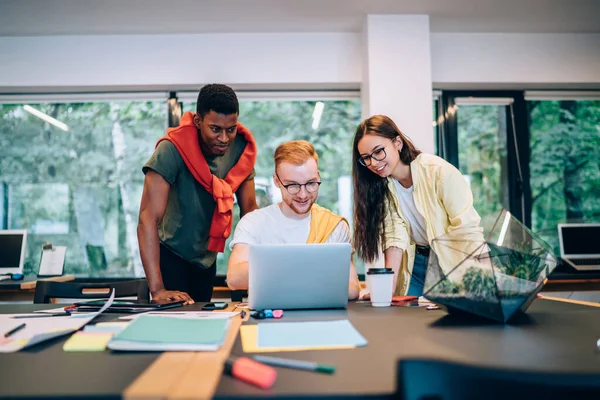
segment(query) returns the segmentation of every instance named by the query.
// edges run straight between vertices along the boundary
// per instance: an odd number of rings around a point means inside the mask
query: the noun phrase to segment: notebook
[[[108,344],[108,348],[112,350],[131,351],[216,351],[222,345],[227,333],[230,320],[221,318],[209,319],[197,319],[150,315],[142,315],[133,321],[124,329],[116,334]]]
[[[558,228],[561,258],[570,265],[578,270],[600,270],[600,224],[583,224],[559,224]]]
[[[367,341],[355,328],[348,320],[339,320],[335,321],[317,321],[262,323],[258,324],[257,339],[257,346],[258,350],[264,350],[277,349],[280,351],[291,351],[299,349],[335,349],[359,347],[367,345]]]

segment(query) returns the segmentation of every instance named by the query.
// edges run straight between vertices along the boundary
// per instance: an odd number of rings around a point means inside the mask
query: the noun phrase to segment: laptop
[[[570,265],[578,270],[600,270],[600,224],[593,224],[575,223],[573,224],[559,224],[558,228],[561,258]]]
[[[27,230],[0,230],[0,275],[13,274],[23,274],[23,269],[26,256]]]
[[[347,243],[338,243],[334,244],[291,244],[251,245],[249,252],[249,307],[254,310],[261,309],[309,309],[346,308],[348,301],[348,291],[351,255],[351,245]]]

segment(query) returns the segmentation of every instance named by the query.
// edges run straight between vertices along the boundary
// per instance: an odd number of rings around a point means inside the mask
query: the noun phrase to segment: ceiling
[[[166,34],[260,32],[359,32],[366,14],[430,14],[431,31],[436,32],[466,32],[565,33],[600,33],[600,0],[0,0],[0,36],[78,35],[129,34]]]

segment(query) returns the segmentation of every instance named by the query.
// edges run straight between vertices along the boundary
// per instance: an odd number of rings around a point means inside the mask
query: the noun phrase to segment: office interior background
[[[29,233],[26,272],[37,272],[43,242],[67,246],[65,272],[81,277],[112,278],[143,276],[136,236],[137,219],[144,176],[141,169],[168,126],[176,126],[182,112],[195,110],[196,93],[207,82],[232,85],[240,98],[240,121],[252,130],[259,146],[256,185],[259,207],[280,200],[273,184],[272,154],[277,145],[293,138],[310,140],[319,152],[322,181],[318,202],[352,220],[351,141],[358,122],[373,114],[388,114],[422,151],[438,154],[458,167],[473,190],[475,205],[488,232],[502,208],[507,208],[558,252],[557,224],[564,222],[600,222],[600,3],[595,0],[449,0],[441,1],[345,0],[225,0],[221,1],[159,0],[28,0],[0,2],[0,229],[27,229]],[[218,274],[225,275],[228,251],[218,257]]]

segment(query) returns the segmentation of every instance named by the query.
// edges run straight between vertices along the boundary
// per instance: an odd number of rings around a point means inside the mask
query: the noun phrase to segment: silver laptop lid
[[[558,228],[561,258],[573,259],[600,258],[600,224],[592,224],[578,223],[576,224],[559,224]]]
[[[23,268],[26,255],[27,230],[0,230],[0,275],[11,273],[23,273]]]
[[[249,305],[251,309],[304,309],[327,308],[343,308],[347,306],[351,251],[351,246],[346,242],[336,244],[288,244],[266,245],[251,245],[249,253]]]

